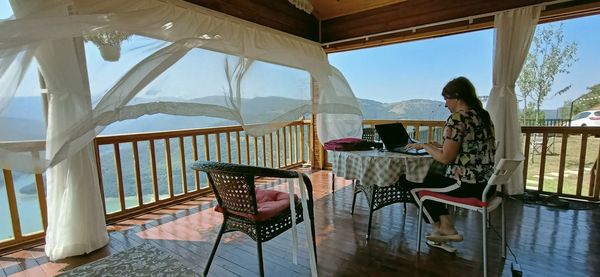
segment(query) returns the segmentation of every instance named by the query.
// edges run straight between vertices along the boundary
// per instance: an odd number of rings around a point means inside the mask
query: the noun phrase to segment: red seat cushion
[[[263,190],[256,188],[256,196],[258,212],[256,215],[252,214],[234,211],[229,211],[230,213],[250,219],[256,221],[264,221],[269,219],[279,214],[290,207],[289,194],[285,192],[274,190]],[[223,208],[218,205],[215,207],[215,211],[223,213]],[[298,202],[297,196],[295,196],[295,201]]]
[[[442,199],[449,201],[463,204],[471,206],[481,207],[485,207],[489,204],[488,203],[474,197],[467,198],[450,196],[445,194],[431,191],[423,190],[425,191],[420,191],[418,192],[419,198],[421,198],[425,196],[429,196]]]

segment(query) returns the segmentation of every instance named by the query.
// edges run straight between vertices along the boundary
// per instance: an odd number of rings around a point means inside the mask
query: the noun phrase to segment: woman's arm
[[[445,164],[449,164],[451,162],[455,160],[459,152],[460,147],[460,143],[456,141],[450,139],[446,139],[441,147],[436,146],[435,143],[419,143],[407,144],[406,148],[424,149],[436,160],[441,163]]]

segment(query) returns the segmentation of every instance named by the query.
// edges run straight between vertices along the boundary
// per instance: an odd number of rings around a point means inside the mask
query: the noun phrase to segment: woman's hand
[[[410,149],[415,149],[417,150],[424,149],[426,144],[422,143],[410,143],[406,145],[405,148]]]

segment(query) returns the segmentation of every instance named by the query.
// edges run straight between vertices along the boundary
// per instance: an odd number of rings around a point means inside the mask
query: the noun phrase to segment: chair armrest
[[[191,166],[192,169],[202,171],[209,173],[213,172],[225,174],[235,174],[259,177],[290,178],[297,178],[299,173],[295,171],[252,166],[228,163],[209,161],[195,161]],[[312,188],[312,184],[309,178],[306,174],[300,173],[306,186],[308,192],[309,200],[313,201]]]

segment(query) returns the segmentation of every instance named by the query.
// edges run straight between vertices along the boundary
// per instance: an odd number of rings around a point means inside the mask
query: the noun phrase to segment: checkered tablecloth
[[[368,151],[333,151],[333,171],[335,175],[349,179],[354,179],[358,180],[363,184],[374,184],[380,186],[389,186],[395,183],[402,174],[406,174],[407,181],[422,183],[433,161],[432,157],[428,155],[422,156],[418,156],[374,150]]]

